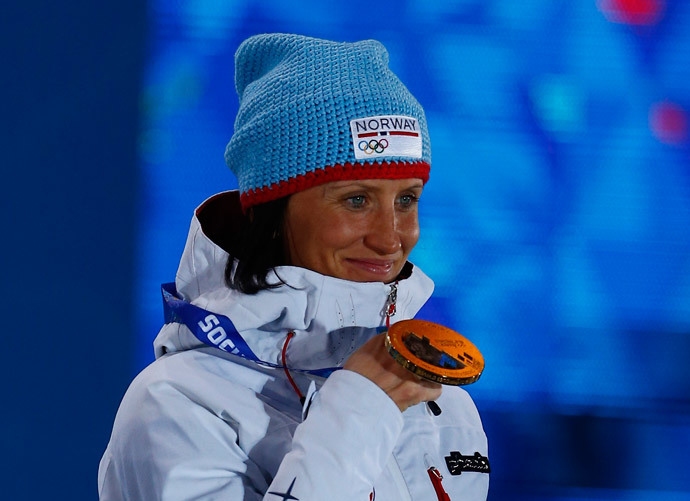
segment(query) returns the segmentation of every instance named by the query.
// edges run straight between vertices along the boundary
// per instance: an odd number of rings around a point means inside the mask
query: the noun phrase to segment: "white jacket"
[[[297,386],[308,396],[304,409],[282,370],[263,366],[201,343],[186,326],[179,323],[166,323],[154,343],[157,360],[138,375],[127,391],[115,419],[112,436],[100,464],[98,481],[101,500],[172,500],[215,499],[236,500],[363,501],[438,500],[428,469],[433,466],[443,475],[442,485],[452,501],[486,499],[488,490],[487,441],[476,409],[469,395],[461,388],[446,386],[437,402],[443,413],[435,417],[424,403],[401,412],[392,400],[373,382],[354,372],[339,369],[326,379],[293,371]],[[296,332],[287,349],[287,366],[294,369],[313,369],[338,366],[385,323],[384,310],[391,287],[385,284],[348,282],[296,267],[278,267],[277,273],[288,285],[247,296],[224,286],[224,268],[227,254],[205,234],[197,217],[201,211],[214,209],[219,200],[237,196],[234,192],[218,195],[197,209],[176,279],[177,292],[189,303],[229,317],[252,351],[263,361],[278,364],[288,331]],[[431,294],[434,284],[416,267],[410,276],[398,283],[397,312],[391,321],[413,318]]]

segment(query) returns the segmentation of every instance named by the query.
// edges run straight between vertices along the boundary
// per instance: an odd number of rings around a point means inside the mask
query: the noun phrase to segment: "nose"
[[[402,245],[401,237],[398,230],[398,224],[396,210],[392,208],[383,208],[373,212],[370,216],[369,228],[365,237],[365,245],[373,250],[378,254],[384,256],[389,256],[395,254],[401,249]]]

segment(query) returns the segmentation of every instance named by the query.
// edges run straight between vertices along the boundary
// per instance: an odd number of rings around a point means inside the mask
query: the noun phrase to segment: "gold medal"
[[[468,385],[478,380],[484,368],[484,359],[478,349],[462,335],[442,325],[427,321],[414,319],[401,321],[392,325],[386,333],[385,341],[386,347],[395,360],[408,370],[423,378],[446,385]]]

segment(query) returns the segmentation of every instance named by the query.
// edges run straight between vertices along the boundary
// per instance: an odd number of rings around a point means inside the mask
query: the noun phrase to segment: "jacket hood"
[[[354,282],[327,276],[300,267],[282,266],[269,273],[269,282],[282,280],[285,284],[250,295],[228,288],[223,279],[228,254],[222,247],[237,231],[241,210],[237,191],[218,193],[196,208],[175,282],[178,294],[186,301],[201,308],[228,317],[247,344],[260,360],[274,364],[280,364],[281,353],[288,332],[296,332],[287,350],[287,363],[291,368],[308,370],[341,366],[350,354],[385,325],[385,309],[392,289],[390,284],[378,282]],[[398,281],[396,311],[390,322],[413,318],[433,292],[433,282],[419,269],[410,264],[411,272],[407,278]],[[167,353],[205,347],[184,324],[170,323],[162,328],[154,343],[157,358]],[[231,356],[220,350],[213,350],[220,356]]]

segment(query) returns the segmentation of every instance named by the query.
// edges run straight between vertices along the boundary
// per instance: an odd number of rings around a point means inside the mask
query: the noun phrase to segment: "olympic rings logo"
[[[373,139],[368,141],[359,141],[358,148],[365,153],[369,155],[375,153],[383,153],[384,151],[389,145],[388,141],[385,139],[377,140]]]

